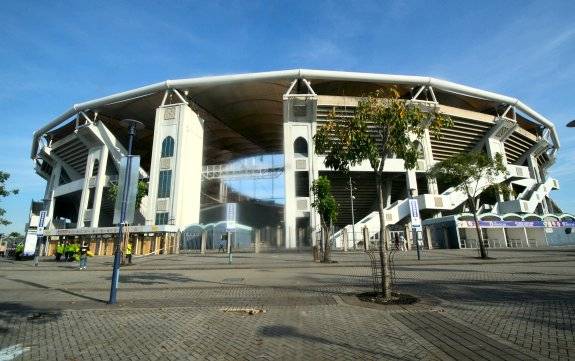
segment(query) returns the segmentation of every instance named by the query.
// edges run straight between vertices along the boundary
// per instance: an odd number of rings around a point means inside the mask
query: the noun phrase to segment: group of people
[[[24,243],[22,242],[16,243],[18,244],[13,244],[9,246],[6,242],[2,242],[0,245],[0,257],[4,257],[13,258],[11,257],[18,259],[20,258],[23,252],[24,248]]]
[[[63,243],[58,243],[56,247],[55,257],[57,262],[79,261],[79,269],[83,270],[87,269],[87,262],[88,258],[94,255],[89,249],[89,244],[85,241],[82,242],[81,245],[70,243],[66,241]],[[124,253],[128,264],[132,264],[132,244],[128,242]],[[65,258],[62,261],[62,256]]]
[[[73,261],[77,258],[75,257],[80,255],[80,247],[78,244],[74,244],[67,242],[61,243],[59,242],[56,247],[55,258],[56,262],[66,262]]]

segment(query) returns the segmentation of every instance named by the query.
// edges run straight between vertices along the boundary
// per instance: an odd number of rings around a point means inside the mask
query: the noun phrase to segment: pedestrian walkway
[[[335,264],[314,263],[308,253],[238,254],[230,266],[225,255],[171,255],[135,260],[134,264],[121,269],[118,306],[107,306],[111,272],[111,258],[93,257],[87,271],[77,271],[73,265],[44,261],[36,268],[29,262],[0,261],[0,353],[17,349],[22,360],[194,359],[279,360],[447,360],[523,360],[540,359],[567,360],[575,358],[575,256],[575,248],[531,251],[491,251],[492,260],[479,261],[473,251],[427,250],[421,263],[416,260],[414,251],[395,256],[396,289],[422,298],[416,305],[387,307],[361,303],[353,295],[372,289],[368,257],[361,253],[334,253]],[[267,312],[251,315],[240,312],[223,312],[230,309],[258,308]]]

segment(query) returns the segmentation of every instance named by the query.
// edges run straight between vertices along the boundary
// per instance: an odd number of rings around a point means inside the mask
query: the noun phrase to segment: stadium
[[[340,210],[333,238],[335,248],[346,249],[373,246],[379,236],[375,182],[369,163],[353,166],[350,177],[331,171],[314,151],[313,135],[333,111],[337,117],[352,117],[360,97],[377,89],[395,87],[403,99],[436,109],[450,116],[455,125],[443,131],[440,139],[430,138],[427,133],[419,145],[421,150],[416,169],[406,171],[401,159],[388,159],[385,168],[385,185],[387,192],[385,215],[392,238],[401,236],[410,248],[415,242],[411,230],[410,197],[417,199],[423,226],[422,245],[427,248],[473,248],[478,246],[474,225],[465,203],[466,197],[452,186],[426,178],[426,171],[436,162],[458,153],[479,150],[489,155],[502,154],[509,173],[498,180],[509,184],[514,191],[506,197],[500,194],[482,196],[480,219],[487,247],[538,247],[575,243],[570,231],[575,224],[575,218],[561,209],[551,198],[551,191],[559,187],[558,181],[548,176],[560,145],[557,132],[552,122],[515,98],[429,77],[296,69],[292,70],[169,80],[74,105],[34,133],[31,152],[37,174],[47,181],[44,199],[32,204],[27,236],[35,240],[40,210],[46,212],[43,232],[48,241],[47,254],[52,254],[58,242],[87,240],[96,255],[112,255],[115,232],[113,187],[118,181],[122,160],[127,154],[127,129],[120,124],[122,119],[136,119],[145,125],[136,134],[132,153],[139,156],[138,179],[146,190],[127,230],[136,254],[167,253],[218,248],[224,233],[233,232],[234,248],[254,250],[305,249],[318,243],[319,217],[311,207],[310,184],[321,174],[330,179]]]

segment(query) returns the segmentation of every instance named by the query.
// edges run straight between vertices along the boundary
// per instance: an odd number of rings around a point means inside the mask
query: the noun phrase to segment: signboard
[[[575,222],[571,221],[479,221],[480,227],[485,228],[553,228],[575,228]],[[475,228],[475,221],[457,221],[457,226],[460,228]]]
[[[140,158],[139,156],[131,155],[131,163],[129,173],[129,186],[127,190],[128,195],[126,205],[126,211],[124,223],[133,224],[135,211],[136,198],[138,189]],[[121,212],[123,197],[124,184],[126,176],[128,157],[126,156],[121,158],[118,182],[118,191],[115,202],[113,224],[119,224],[120,222]]]
[[[31,229],[29,229],[25,239],[23,254],[25,256],[32,256],[35,254],[38,237],[35,231]]]
[[[237,204],[235,203],[227,203],[226,206],[226,230],[229,231],[235,231],[236,226],[237,208]]]
[[[37,236],[43,236],[44,234],[44,227],[45,219],[47,212],[45,211],[41,211],[39,217],[39,221],[37,229]]]
[[[409,199],[409,203],[411,219],[411,223],[413,228],[421,228],[421,220],[420,216],[418,203],[417,199]]]
[[[93,228],[81,228],[59,229],[51,229],[45,230],[46,235],[53,236],[65,236],[82,235],[105,234],[114,234],[118,232],[118,227],[95,227]],[[130,233],[137,233],[162,232],[174,233],[178,231],[178,227],[174,225],[146,225],[144,226],[130,226]]]

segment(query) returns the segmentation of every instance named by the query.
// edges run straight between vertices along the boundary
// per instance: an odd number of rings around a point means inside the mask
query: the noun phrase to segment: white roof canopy
[[[49,131],[59,126],[82,111],[94,110],[120,102],[125,102],[145,97],[172,89],[187,91],[194,96],[201,97],[202,92],[208,92],[218,86],[258,83],[272,84],[282,89],[287,88],[293,79],[306,79],[312,82],[333,81],[355,83],[397,84],[407,86],[430,86],[436,89],[468,97],[490,101],[514,107],[545,128],[549,129],[554,148],[558,149],[560,144],[555,127],[552,122],[517,99],[491,92],[451,82],[430,77],[395,75],[368,73],[295,69],[289,70],[229,75],[213,76],[165,81],[73,105],[70,109],[65,112],[34,132],[31,157],[35,158],[40,137]],[[261,102],[274,102],[277,94],[273,94],[275,99],[257,99]],[[277,111],[269,110],[269,116],[278,117]],[[227,96],[226,91],[219,91],[222,96]],[[234,103],[243,101],[236,96]],[[232,107],[236,105],[230,103]]]

